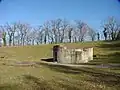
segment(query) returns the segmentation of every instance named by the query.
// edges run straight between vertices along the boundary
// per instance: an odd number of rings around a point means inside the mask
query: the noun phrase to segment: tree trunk
[[[3,45],[6,46],[6,38],[3,38]]]
[[[15,46],[14,37],[14,33],[13,36],[13,46]]]
[[[32,45],[34,45],[34,40],[32,40]]]
[[[10,36],[9,41],[9,46],[11,46],[12,40]]]
[[[94,41],[94,37],[92,37],[92,41]]]
[[[23,45],[24,47],[25,41],[24,37],[22,41]]]
[[[20,44],[19,39],[18,41],[18,47]]]

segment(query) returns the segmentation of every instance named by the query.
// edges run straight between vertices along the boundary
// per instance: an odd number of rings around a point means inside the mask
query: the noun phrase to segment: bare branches
[[[120,22],[118,22],[118,20],[114,17],[110,17],[104,22],[103,26],[104,30],[103,33],[104,31],[104,36],[107,35],[107,38],[110,40],[116,40],[118,35],[120,31],[119,27],[120,29]],[[106,31],[105,32],[105,30],[106,30]]]
[[[96,37],[97,33],[96,35],[96,32],[91,28],[88,29],[88,34],[90,37],[92,41],[94,41]],[[99,40],[99,39],[98,38],[98,40]]]
[[[35,27],[30,26],[29,24],[20,22],[16,22],[11,24],[7,23],[3,26],[0,27],[2,31],[2,40],[6,43],[8,39],[8,42],[9,46],[13,45],[34,45],[45,44],[50,43],[48,44],[57,43],[63,43],[70,42],[68,43],[75,42],[81,42],[85,40],[89,35],[89,37],[92,41],[96,40],[96,31],[94,30],[90,27],[84,22],[80,20],[77,20],[73,22],[72,23],[65,19],[54,19],[56,20],[51,20],[46,22],[42,25]],[[118,24],[114,18],[110,18],[109,20],[104,23],[103,27],[107,29],[107,33],[109,34],[111,38],[120,38],[120,24]],[[98,33],[97,35],[99,36]]]
[[[83,22],[79,20],[77,21],[76,22],[76,26],[78,33],[78,38],[79,42],[85,41],[84,40],[85,35],[87,32],[88,25]]]
[[[28,32],[31,28],[29,24],[25,24],[18,22],[20,23],[17,23],[18,32],[17,32],[20,38],[19,39],[21,40],[19,41],[21,46],[22,44],[24,47],[25,43],[26,36]]]

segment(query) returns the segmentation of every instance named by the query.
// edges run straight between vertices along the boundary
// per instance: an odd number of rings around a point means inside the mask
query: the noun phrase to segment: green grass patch
[[[120,67],[104,68],[86,68],[84,67],[76,68],[64,66],[58,66],[46,64],[41,64],[33,66],[12,66],[13,63],[21,61],[30,61],[28,62],[35,61],[40,61],[41,58],[48,58],[52,57],[52,49],[53,45],[41,45],[37,46],[33,46],[13,47],[1,47],[0,50],[0,90],[119,90],[120,86]],[[93,47],[94,49],[94,60],[86,64],[95,64],[93,65],[115,63],[120,64],[120,41],[111,42],[107,42],[101,41],[99,42],[95,42],[75,43],[66,43],[65,45],[71,48],[74,47],[78,48],[83,47]]]

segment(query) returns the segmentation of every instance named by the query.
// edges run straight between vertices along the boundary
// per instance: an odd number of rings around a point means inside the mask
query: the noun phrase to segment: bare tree
[[[77,22],[76,20],[76,25],[78,32],[78,38],[79,42],[82,42],[84,39],[85,35],[87,31],[87,26],[88,28],[87,24],[86,24],[83,22],[79,20]]]
[[[26,34],[25,41],[26,46],[27,45],[31,45],[32,39],[32,37],[35,35],[32,35],[32,31],[33,30],[29,29]]]
[[[18,33],[20,35],[20,39],[21,45],[23,45],[24,46],[27,33],[31,28],[29,24],[19,23],[21,22],[17,23]]]
[[[7,23],[5,26],[5,27],[7,31],[7,33],[9,37],[9,46],[11,46],[12,42],[14,47],[15,43],[15,34],[17,29],[17,25],[16,22],[11,24]]]
[[[100,38],[100,33],[98,31],[97,35],[97,39],[99,42]]]
[[[17,29],[17,25],[16,22],[11,25],[12,29],[12,35],[13,47],[15,44],[15,34]]]
[[[51,27],[53,35],[54,36],[50,36],[53,37],[55,43],[58,43],[58,36],[56,26],[56,22],[57,21],[53,20],[51,22]],[[52,41],[53,41],[53,40],[52,39]]]
[[[43,42],[43,37],[44,35],[42,30],[38,32],[38,34],[37,39],[40,44],[44,43]]]
[[[107,32],[107,28],[104,28],[103,32],[105,40],[107,40],[108,35]],[[110,35],[112,34],[109,34],[109,40],[111,38]]]
[[[88,29],[88,34],[90,37],[92,41],[94,41],[96,36],[96,32],[91,28]]]
[[[38,32],[37,29],[33,28],[30,33],[30,35],[29,33],[30,37],[31,41],[30,39],[32,45],[36,45],[34,44],[38,42],[36,42]]]
[[[62,24],[62,19],[57,19],[55,20],[56,24],[55,22],[56,26],[57,34],[57,42],[60,42],[61,34],[61,29],[62,25],[61,22]]]
[[[118,33],[116,39],[116,40],[120,40],[120,29],[119,27]]]
[[[94,41],[97,34],[96,33],[96,32],[85,23],[80,20],[76,20],[75,23],[71,23],[65,19],[54,19],[56,20],[51,20],[46,22],[42,25],[38,27],[32,27],[28,24],[19,22],[16,22],[12,24],[8,24],[8,23],[4,26],[2,26],[0,27],[2,31],[2,37],[4,44],[5,45],[6,45],[7,37],[8,39],[10,47],[13,43],[13,45],[33,45],[37,44],[37,45],[45,43],[45,44],[50,43],[54,43],[75,42],[81,42],[85,40],[86,40],[86,36],[88,36],[90,37],[92,41]],[[120,22],[113,17],[112,17],[105,21],[103,26],[105,30],[106,28],[106,32],[109,37],[109,39],[114,40],[119,40],[120,38]],[[17,41],[17,44],[16,43]]]
[[[57,42],[63,43],[65,38],[65,34],[68,28],[69,24],[69,22],[65,19],[55,19],[57,20],[52,20],[50,23],[50,27],[49,31],[51,40],[52,42],[59,43]]]
[[[71,27],[69,27],[68,32],[68,37],[70,44],[72,41],[72,34],[73,28]]]
[[[42,44],[41,36],[42,32],[41,33],[42,29],[41,31],[42,28],[41,27],[43,26],[39,26],[33,29],[34,31],[33,30],[34,35],[32,36],[34,36],[34,40],[37,45]]]
[[[73,41],[75,44],[78,40],[79,36],[78,29],[77,30],[76,25],[73,29],[73,34],[72,39],[73,37]]]
[[[49,29],[49,39],[51,44],[55,42],[54,39],[54,33],[52,29]]]
[[[42,30],[44,34],[44,42],[46,45],[47,42],[50,43],[50,37],[49,33],[50,27],[50,22],[48,21],[44,23],[42,29]]]
[[[3,45],[6,46],[7,42],[6,41],[6,30],[4,26],[1,26],[1,36],[0,37],[1,37],[3,41]]]
[[[7,33],[9,37],[9,46],[11,46],[12,42],[12,38],[14,33],[14,29],[13,29],[12,25],[11,25],[7,23],[5,26],[5,27],[7,31]]]
[[[59,34],[60,38],[59,36],[60,39],[60,43],[64,43],[63,42],[65,38],[65,34],[67,34],[67,30],[68,30],[70,26],[69,22],[65,19],[61,21],[61,27],[59,31],[60,36]]]
[[[16,34],[15,40],[16,39],[18,47],[20,44],[20,34],[19,25],[18,24],[20,23],[17,23],[17,27]]]
[[[103,27],[106,29],[107,33],[108,36],[109,34],[109,39],[114,40],[116,40],[119,33],[120,28],[119,30],[120,26],[120,22],[114,17],[109,17],[104,23]]]

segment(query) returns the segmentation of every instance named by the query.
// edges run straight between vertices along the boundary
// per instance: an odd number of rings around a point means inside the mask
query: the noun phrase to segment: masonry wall
[[[57,52],[57,61],[58,63],[69,64],[75,64],[82,63],[86,63],[91,60],[93,60],[93,48],[89,48],[75,49],[67,49],[66,47],[60,46]]]

